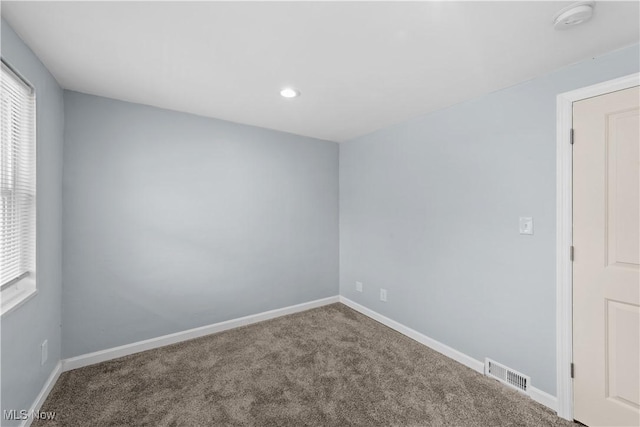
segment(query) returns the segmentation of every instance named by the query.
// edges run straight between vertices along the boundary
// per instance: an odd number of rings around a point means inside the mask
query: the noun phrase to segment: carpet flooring
[[[573,426],[542,405],[432,350],[341,304],[333,304],[319,308],[62,373],[41,411],[56,411],[55,421],[36,420],[33,426],[216,426],[220,425],[289,426],[379,426]]]

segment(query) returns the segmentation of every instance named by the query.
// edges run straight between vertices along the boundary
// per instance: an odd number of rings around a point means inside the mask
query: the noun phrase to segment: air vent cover
[[[522,374],[488,358],[486,358],[484,371],[486,376],[492,377],[503,383],[524,393],[529,393],[530,377]]]

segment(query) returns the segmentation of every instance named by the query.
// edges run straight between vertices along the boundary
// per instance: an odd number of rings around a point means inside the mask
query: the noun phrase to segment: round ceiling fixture
[[[285,87],[287,88],[283,88],[280,92],[280,95],[285,98],[295,98],[301,95],[299,91],[295,89],[290,87]]]
[[[594,1],[582,1],[580,2],[574,3],[560,10],[555,16],[553,21],[555,30],[564,30],[580,24],[589,20],[593,16]]]

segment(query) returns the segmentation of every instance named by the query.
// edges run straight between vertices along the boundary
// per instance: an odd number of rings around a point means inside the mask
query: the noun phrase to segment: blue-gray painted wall
[[[36,88],[37,188],[37,294],[23,305],[3,316],[0,322],[1,334],[1,409],[29,410],[60,358],[61,350],[61,274],[62,160],[64,119],[63,92],[49,72],[3,19],[1,25],[1,56],[24,76]],[[41,354],[40,346],[44,339],[48,339],[48,361],[42,367],[40,361]],[[2,419],[2,427],[19,424]]]
[[[340,293],[349,298],[481,361],[489,357],[531,376],[533,386],[554,395],[556,390],[555,218],[556,212],[556,96],[561,93],[639,71],[639,49],[636,45],[562,69],[550,74],[374,133],[340,145]],[[535,235],[519,235],[519,216],[533,216]],[[379,302],[379,288],[388,289],[388,303]],[[355,281],[364,282],[364,293],[355,292]]]
[[[38,100],[38,295],[2,319],[2,409],[28,409],[59,359],[335,294],[338,278],[338,147],[334,143],[71,92],[63,92],[41,63],[2,20],[2,55],[37,87]],[[340,293],[482,361],[486,355],[532,376],[532,385],[555,395],[555,97],[559,93],[639,71],[638,46],[629,47],[340,145]],[[535,236],[518,235],[518,216],[534,216]],[[49,362],[40,367],[40,343],[49,339]],[[63,129],[66,118],[64,196],[61,189]],[[388,303],[378,302],[379,287],[388,288]],[[365,293],[355,293],[354,281],[364,281]],[[61,279],[62,252],[64,256],[64,291]],[[60,339],[61,317],[64,326],[62,350]]]
[[[63,278],[63,357],[70,357],[338,294],[338,147],[336,143],[73,92],[65,91],[64,200]]]

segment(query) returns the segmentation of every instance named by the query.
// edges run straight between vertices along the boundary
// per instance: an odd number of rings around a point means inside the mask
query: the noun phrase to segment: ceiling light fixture
[[[554,17],[553,23],[556,30],[564,30],[588,21],[592,16],[595,3],[592,1],[579,1],[581,2],[574,3],[560,10]]]
[[[285,98],[295,98],[299,96],[300,96],[300,92],[297,90],[293,88],[287,87],[288,88],[284,88],[280,91],[280,95]]]

